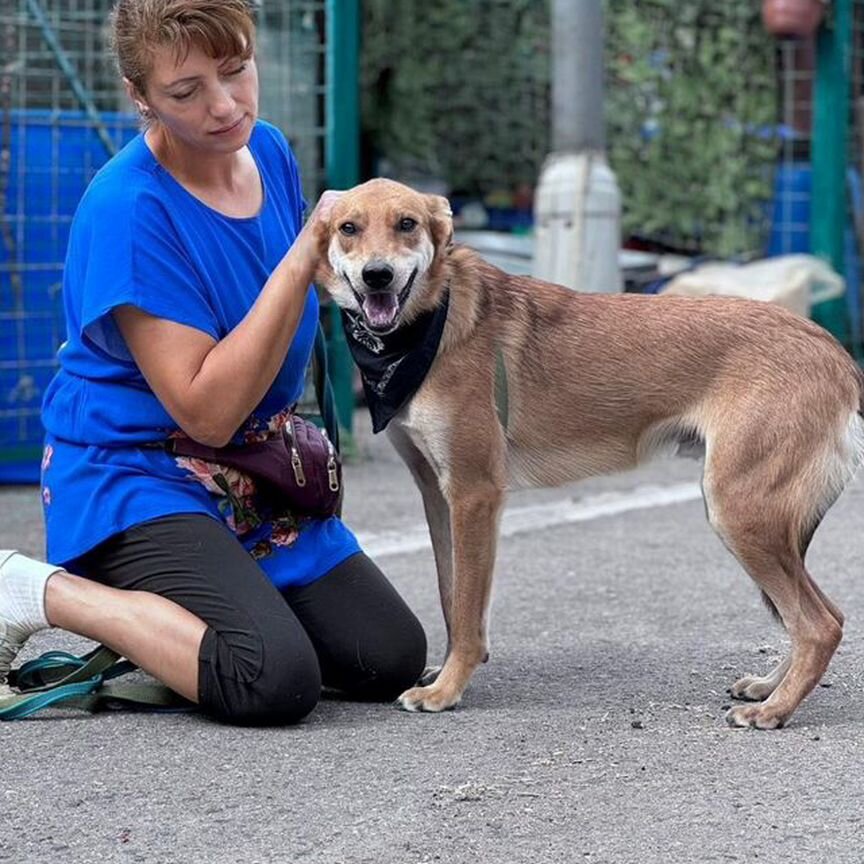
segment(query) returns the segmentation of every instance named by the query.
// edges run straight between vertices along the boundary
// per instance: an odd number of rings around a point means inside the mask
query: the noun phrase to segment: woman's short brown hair
[[[118,0],[111,15],[112,46],[120,72],[140,94],[144,95],[155,50],[166,45],[173,47],[178,64],[183,62],[194,45],[212,59],[235,57],[250,58],[254,50],[255,27],[249,0]]]

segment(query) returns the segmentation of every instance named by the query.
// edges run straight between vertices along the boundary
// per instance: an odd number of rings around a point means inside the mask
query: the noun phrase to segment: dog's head
[[[385,334],[413,319],[420,312],[435,305],[441,294],[441,271],[452,236],[452,215],[447,198],[420,193],[402,184],[384,179],[375,179],[349,190],[334,203],[327,224],[321,226],[322,256],[316,279],[341,307],[359,313],[370,331]]]

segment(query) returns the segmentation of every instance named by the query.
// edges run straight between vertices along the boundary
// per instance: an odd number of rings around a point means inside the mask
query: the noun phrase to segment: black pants
[[[199,652],[199,705],[205,713],[231,723],[257,725],[295,723],[310,712],[319,699],[322,683],[362,700],[390,700],[415,683],[424,668],[427,644],[422,626],[375,564],[363,554],[354,555],[309,585],[278,591],[228,528],[201,514],[182,514],[150,521],[116,535],[72,564],[69,570],[116,588],[146,591],[171,599],[208,624]]]

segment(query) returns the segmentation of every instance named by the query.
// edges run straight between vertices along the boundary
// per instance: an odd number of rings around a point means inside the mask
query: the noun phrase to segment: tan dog
[[[670,442],[697,437],[706,444],[703,489],[709,522],[762,591],[767,603],[789,632],[792,653],[766,677],[744,677],[732,686],[733,697],[759,703],[734,707],[726,716],[731,725],[779,728],[820,680],[842,636],[843,616],[806,571],[803,558],[816,527],[858,465],[864,448],[861,372],[836,341],[815,324],[770,304],[738,299],[579,294],[538,280],[507,275],[467,248],[451,245],[452,225],[448,202],[387,180],[373,180],[349,191],[334,205],[326,238],[327,261],[318,277],[340,306],[360,320],[371,338],[400,331],[446,302],[446,322],[431,368],[417,391],[388,424],[388,433],[420,487],[431,534],[448,637],[447,657],[439,674],[399,697],[408,710],[441,711],[457,704],[476,666],[487,659],[487,617],[499,521],[508,485],[547,486],[633,467]],[[509,409],[503,418],[495,394],[500,384],[502,358]]]

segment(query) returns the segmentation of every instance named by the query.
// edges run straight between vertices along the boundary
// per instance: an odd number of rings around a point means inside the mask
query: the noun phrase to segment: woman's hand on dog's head
[[[321,196],[305,223],[301,231],[286,254],[296,261],[297,266],[306,274],[311,282],[323,256],[326,260],[326,240],[328,233],[331,213],[335,204],[345,192],[327,189]]]

